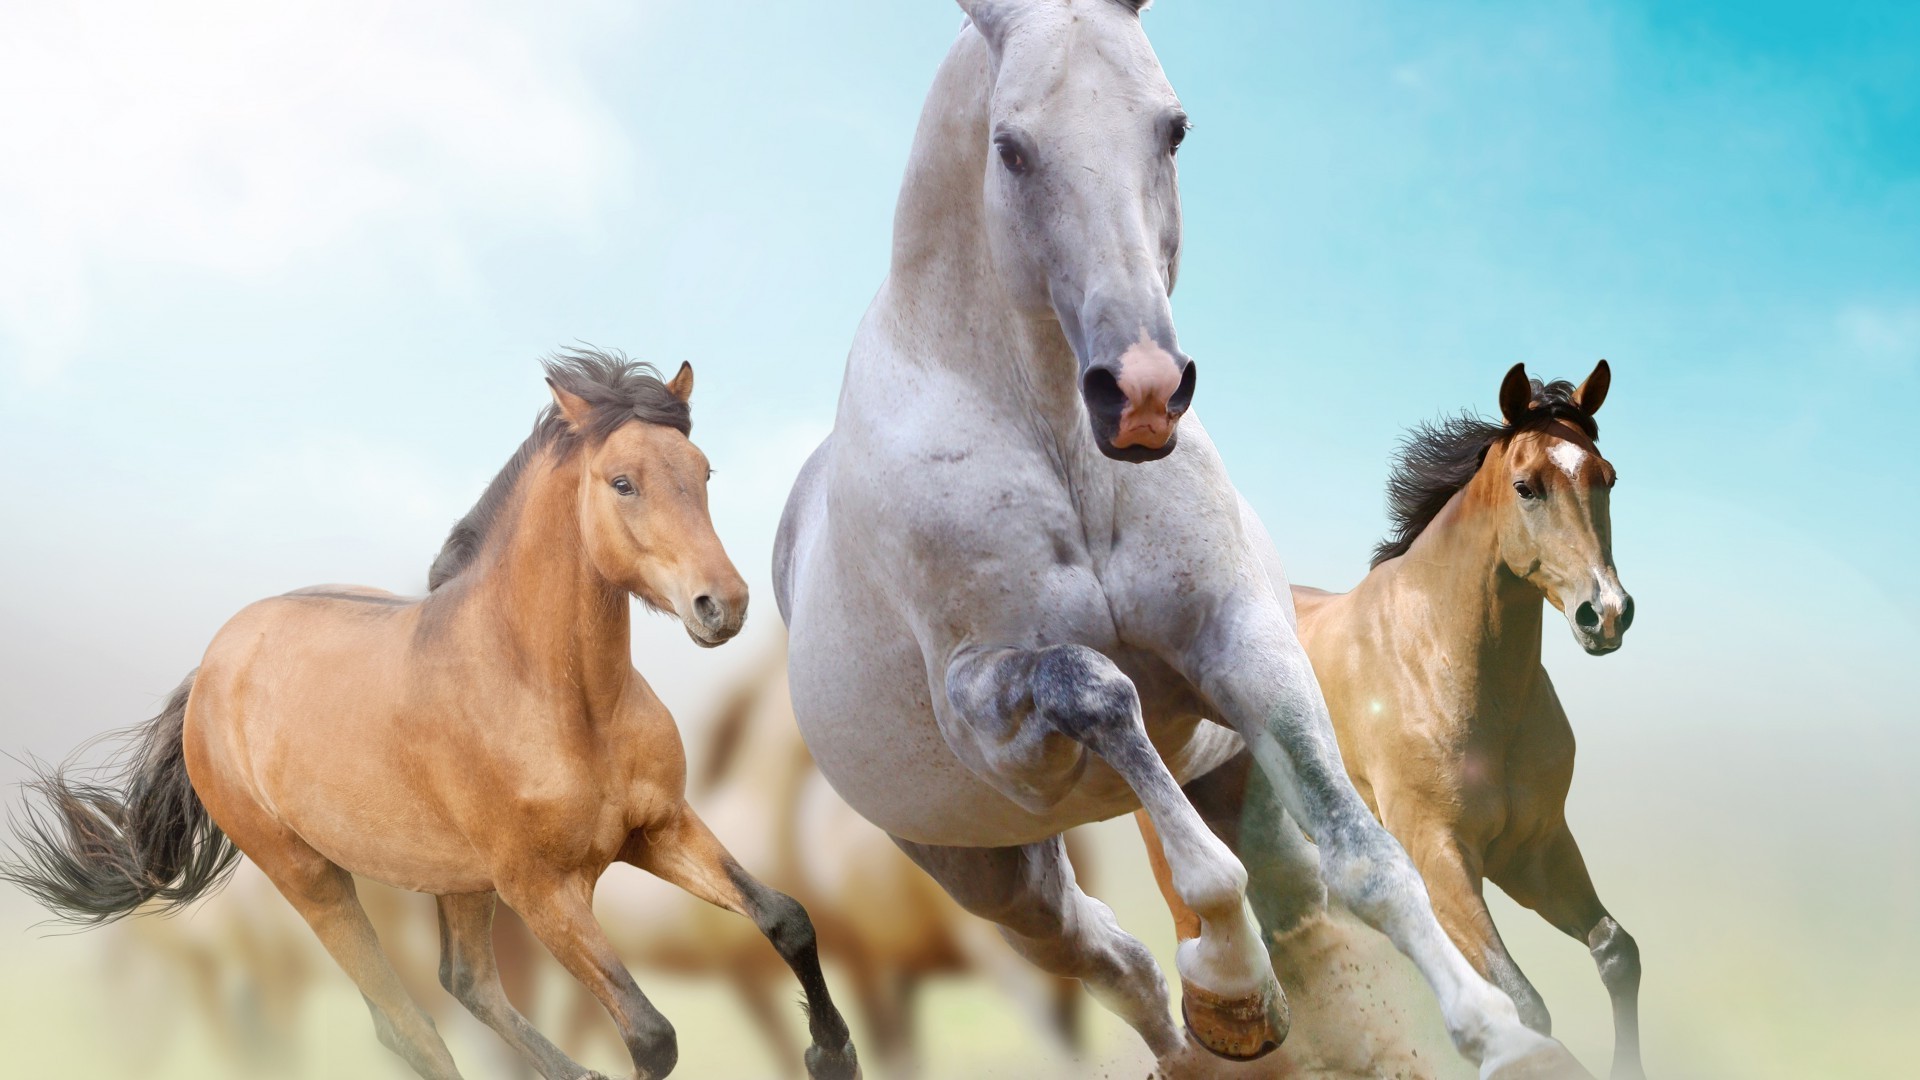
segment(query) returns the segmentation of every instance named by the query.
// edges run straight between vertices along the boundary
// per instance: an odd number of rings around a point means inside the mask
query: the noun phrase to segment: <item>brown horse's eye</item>
[[[615,478],[611,481],[611,485],[617,493],[623,496],[632,496],[636,491],[627,477],[623,475]]]
[[[1524,500],[1529,500],[1536,497],[1536,493],[1532,487],[1524,481],[1516,480],[1513,486],[1518,495]]]

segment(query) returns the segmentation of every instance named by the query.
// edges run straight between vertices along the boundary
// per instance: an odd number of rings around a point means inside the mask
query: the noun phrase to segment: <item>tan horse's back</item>
[[[216,816],[241,813],[221,793],[245,792],[249,799],[270,807],[318,852],[352,872],[405,888],[439,892],[476,891],[487,887],[467,860],[447,857],[466,846],[443,804],[425,796],[420,738],[432,735],[407,723],[407,703],[428,696],[420,669],[408,667],[410,645],[420,625],[421,603],[375,589],[347,586],[319,586],[256,602],[232,617],[208,646],[190,698],[184,732],[190,772]],[[388,838],[379,846],[360,842],[375,830]]]

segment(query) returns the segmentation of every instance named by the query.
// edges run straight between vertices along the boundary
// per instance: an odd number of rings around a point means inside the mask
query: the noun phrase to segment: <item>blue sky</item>
[[[515,445],[543,396],[531,361],[552,346],[580,339],[699,369],[695,435],[713,456],[722,536],[758,582],[787,478],[828,425],[851,330],[885,270],[892,204],[923,91],[960,22],[950,3],[873,1],[824,5],[705,3],[506,5],[192,5],[83,12],[28,2],[0,21],[0,456],[9,522],[0,549],[17,697],[9,731],[52,740],[68,723],[20,717],[59,698],[46,675],[76,651],[122,657],[152,693],[185,668],[223,616],[255,596],[326,578],[416,589],[442,532]],[[1573,677],[1684,687],[1703,665],[1731,688],[1719,706],[1794,721],[1788,702],[1863,692],[1867,718],[1893,723],[1911,683],[1881,677],[1920,641],[1911,420],[1920,367],[1920,11],[1909,5],[1324,4],[1164,0],[1146,15],[1151,37],[1198,127],[1181,157],[1188,233],[1175,319],[1203,371],[1197,406],[1300,581],[1350,585],[1381,530],[1385,460],[1403,426],[1461,406],[1488,410],[1507,365],[1576,378],[1605,355],[1617,372],[1600,443],[1624,476],[1615,504],[1620,571],[1641,602],[1639,649]],[[1784,653],[1807,662],[1795,694],[1769,687]]]

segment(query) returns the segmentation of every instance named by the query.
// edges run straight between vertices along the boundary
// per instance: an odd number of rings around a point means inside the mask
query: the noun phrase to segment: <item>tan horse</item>
[[[1611,550],[1610,495],[1616,472],[1597,449],[1594,415],[1607,395],[1611,372],[1603,360],[1581,385],[1529,380],[1521,364],[1510,369],[1500,389],[1501,425],[1461,416],[1415,430],[1405,442],[1389,488],[1394,533],[1377,548],[1368,577],[1346,595],[1295,587],[1300,634],[1332,713],[1345,766],[1362,798],[1415,859],[1442,926],[1474,966],[1513,997],[1525,1021],[1544,1033],[1551,1024],[1544,1004],[1507,952],[1485,906],[1481,884],[1487,878],[1556,927],[1588,945],[1613,1002],[1616,1035],[1614,1077],[1641,1077],[1637,1008],[1640,963],[1637,946],[1599,901],[1564,813],[1576,752],[1571,728],[1540,659],[1543,599],[1567,616],[1577,642],[1594,656],[1616,651],[1633,618],[1633,602],[1620,585]],[[1176,909],[1176,922],[1189,935],[1195,920]],[[1178,906],[1161,870],[1163,893]]]
[[[669,384],[617,355],[571,351],[546,363],[554,404],[443,549],[424,601],[364,588],[318,587],[253,604],[228,622],[162,714],[144,728],[120,784],[83,783],[57,771],[39,784],[49,809],[32,812],[21,835],[28,857],[5,874],[63,916],[87,923],[120,917],[155,899],[181,905],[218,883],[242,851],[272,879],[367,998],[380,1039],[428,1079],[460,1075],[432,1021],[404,989],[355,895],[352,873],[440,898],[443,985],[548,1080],[594,1077],[536,1032],[502,991],[489,933],[497,894],[609,1012],[642,1078],[665,1076],[678,1057],[674,1030],[639,990],[592,914],[594,884],[613,861],[627,861],[757,924],[805,986],[814,1041],[806,1061],[815,1078],[858,1075],[846,1025],[828,997],[805,909],[745,873],[684,801],[685,761],[675,721],[630,663],[629,595],[678,616],[697,643],[714,646],[734,636],[744,620],[747,589],[714,534],[706,503],[707,461],[688,439],[692,370],[684,365]]]

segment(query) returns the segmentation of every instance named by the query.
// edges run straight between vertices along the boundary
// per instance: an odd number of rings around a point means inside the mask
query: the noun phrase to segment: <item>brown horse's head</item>
[[[589,400],[575,389],[591,392],[598,387],[569,388],[564,379],[548,378],[557,413],[583,439],[578,492],[580,534],[589,562],[608,582],[631,593],[652,608],[677,615],[696,644],[712,647],[731,639],[744,625],[748,588],[719,541],[709,517],[707,487],[711,472],[706,456],[689,440],[686,407],[694,383],[691,366],[684,364],[664,388],[653,417],[643,405],[624,402],[610,425],[605,404]]]
[[[1589,654],[1600,655],[1617,650],[1634,616],[1634,602],[1619,582],[1611,550],[1610,493],[1617,477],[1614,469],[1594,445],[1597,428],[1591,418],[1605,399],[1610,383],[1610,369],[1604,359],[1580,386],[1569,390],[1566,382],[1541,384],[1530,380],[1519,363],[1507,373],[1500,392],[1500,406],[1510,434],[1490,444],[1482,470],[1488,482],[1486,490],[1501,510],[1499,539],[1502,558],[1513,573],[1541,589],[1551,604],[1567,616],[1576,639]]]

